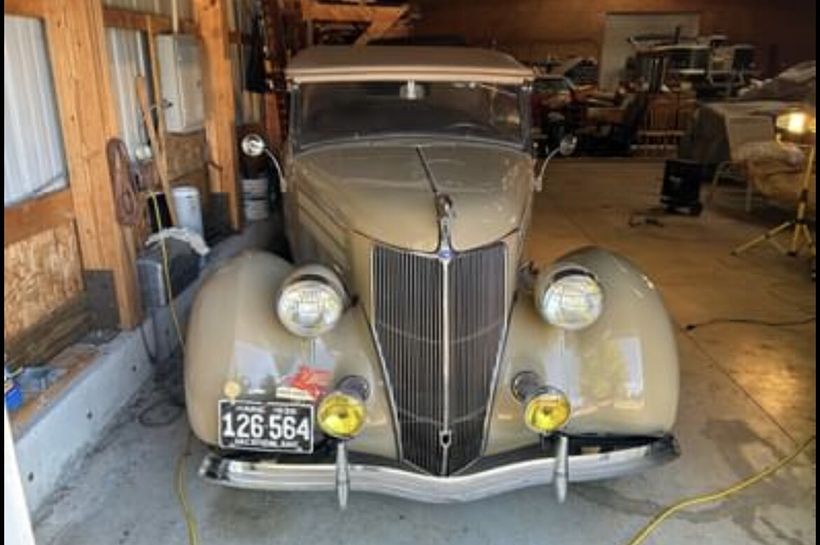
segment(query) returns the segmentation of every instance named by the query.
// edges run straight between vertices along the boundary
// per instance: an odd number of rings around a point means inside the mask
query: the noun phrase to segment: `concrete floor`
[[[339,512],[333,494],[262,494],[223,489],[199,482],[194,472],[204,449],[195,444],[187,466],[187,490],[197,518],[201,544],[359,543],[544,544],[624,544],[655,512],[675,499],[725,486],[766,466],[815,432],[815,325],[776,328],[734,324],[718,325],[678,335],[682,360],[682,394],[677,429],[684,455],[675,463],[643,474],[606,482],[571,486],[566,505],[556,505],[551,489],[528,489],[466,505],[427,505],[366,494],[352,494],[347,512]],[[786,321],[815,314],[815,289],[807,260],[786,258],[765,247],[731,258],[728,250],[778,220],[772,216],[756,224],[739,212],[741,199],[730,190],[720,195],[720,204],[700,218],[661,218],[662,225],[627,226],[630,214],[656,205],[662,170],[660,162],[562,160],[555,164],[535,206],[530,253],[537,261],[547,261],[579,245],[594,243],[623,253],[640,265],[661,287],[675,321],[680,325],[720,317],[752,317]],[[185,544],[185,527],[174,493],[174,464],[186,441],[187,426],[183,417],[166,427],[146,428],[137,423],[136,415],[160,394],[148,388],[103,444],[82,463],[51,505],[39,517],[36,534],[39,545],[127,544],[132,545]],[[805,454],[773,477],[726,502],[692,510],[666,523],[645,543],[670,545],[815,544],[816,450],[812,445]]]

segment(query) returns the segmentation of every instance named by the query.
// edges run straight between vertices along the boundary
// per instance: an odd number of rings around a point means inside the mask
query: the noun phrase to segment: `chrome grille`
[[[456,254],[447,262],[434,255],[409,253],[382,246],[374,247],[373,259],[374,326],[393,392],[404,461],[433,474],[452,474],[479,456],[483,438],[483,428],[493,375],[504,327],[505,311],[505,272],[504,245],[496,245]]]

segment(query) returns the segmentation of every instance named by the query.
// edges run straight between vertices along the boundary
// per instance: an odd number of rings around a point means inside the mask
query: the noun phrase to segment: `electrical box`
[[[165,106],[164,112],[167,131],[173,133],[188,133],[202,129],[204,125],[204,103],[200,47],[198,40],[192,35],[157,35],[157,55],[159,63],[162,98]]]

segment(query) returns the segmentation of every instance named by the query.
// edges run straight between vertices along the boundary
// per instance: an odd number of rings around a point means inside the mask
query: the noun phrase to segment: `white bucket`
[[[172,189],[172,193],[178,221],[178,226],[189,229],[204,237],[203,223],[200,198],[198,188],[191,186],[180,186]]]
[[[266,176],[258,178],[252,178],[242,179],[243,203],[245,218],[249,222],[266,219],[270,215],[269,194],[269,181]]]

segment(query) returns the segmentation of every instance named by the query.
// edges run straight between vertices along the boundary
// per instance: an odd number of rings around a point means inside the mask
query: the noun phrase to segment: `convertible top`
[[[487,83],[520,84],[534,77],[532,70],[522,65],[510,56],[499,51],[465,47],[414,46],[316,46],[301,51],[292,59],[286,71],[287,78],[295,82],[379,81],[415,79],[421,81],[477,81]]]

